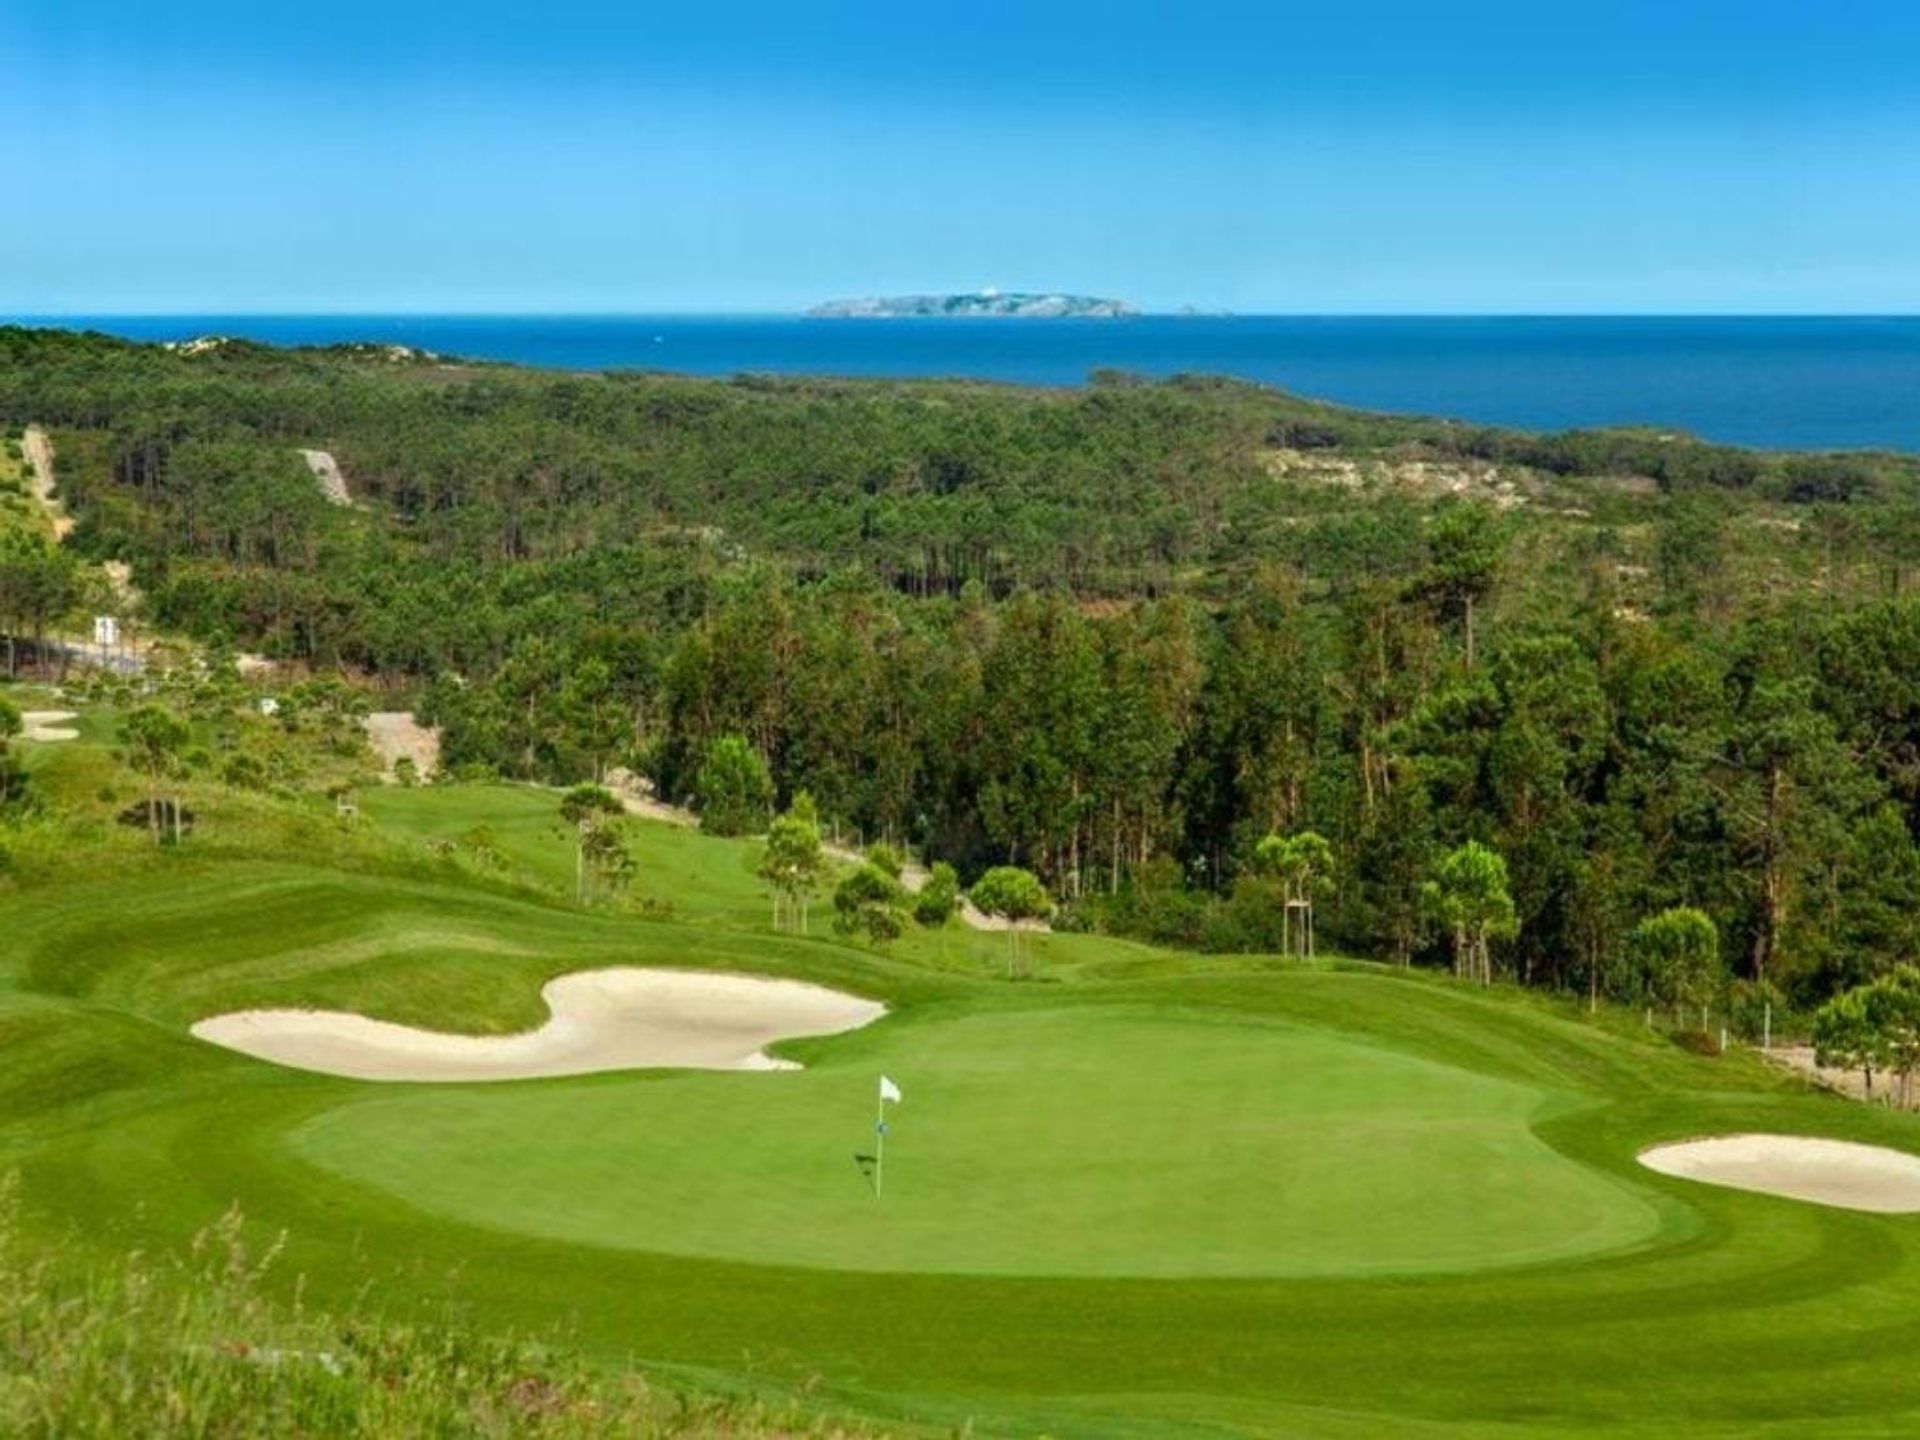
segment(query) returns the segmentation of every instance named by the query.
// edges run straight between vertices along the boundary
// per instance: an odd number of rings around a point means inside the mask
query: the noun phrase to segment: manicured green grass
[[[72,1258],[174,1247],[236,1203],[259,1241],[285,1234],[284,1275],[320,1306],[551,1336],[589,1358],[641,1362],[721,1388],[817,1387],[829,1404],[1015,1435],[1905,1435],[1920,1427],[1920,1218],[1853,1214],[1653,1176],[1632,1157],[1657,1139],[1754,1128],[1842,1136],[1920,1149],[1920,1121],[1805,1092],[1747,1056],[1696,1059],[1656,1037],[1594,1024],[1550,1002],[1380,971],[1174,956],[1090,937],[1048,937],[1035,983],[1002,982],[995,936],[910,936],[890,954],[748,927],[750,847],[678,836],[731,854],[707,901],[658,923],[515,892],[379,841],[389,817],[357,830],[208,796],[201,832],[183,848],[0,893],[0,1164],[19,1172],[26,1233]],[[378,1087],[279,1069],[192,1041],[185,1027],[203,1013],[257,1003],[343,1006],[420,1025],[498,1031],[537,1022],[543,978],[611,962],[695,965],[804,977],[886,999],[891,1015],[868,1030],[789,1047],[810,1069],[782,1075],[639,1074],[477,1087]],[[862,1191],[851,1156],[870,1141],[874,1075],[900,1079],[883,1202]],[[462,799],[502,835],[520,821],[471,792]]]
[[[1537,1089],[1289,1025],[1139,1008],[1080,1005],[880,1025],[868,1044],[836,1046],[809,1072],[515,1086],[509,1095],[474,1087],[415,1087],[326,1112],[290,1137],[294,1154],[436,1213],[503,1231],[673,1254],[841,1269],[1047,1275],[1327,1275],[1479,1268],[1624,1247],[1657,1234],[1661,1217],[1647,1200],[1552,1151],[1527,1126],[1555,1100]],[[878,1202],[852,1158],[872,1151],[876,1076],[883,1069],[912,1093],[891,1124],[891,1182]],[[1375,981],[1349,975],[1332,982],[1361,992]]]

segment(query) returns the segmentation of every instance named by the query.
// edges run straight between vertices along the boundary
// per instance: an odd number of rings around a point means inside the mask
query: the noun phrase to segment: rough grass
[[[455,1327],[392,1325],[373,1317],[341,1318],[270,1301],[263,1287],[277,1254],[250,1249],[239,1214],[224,1215],[180,1253],[158,1258],[137,1253],[69,1275],[24,1244],[9,1212],[0,1216],[0,1431],[23,1440],[115,1440],[133,1434],[153,1440],[271,1440],[291,1436],[523,1437],[527,1440],[578,1440],[612,1434],[658,1440],[698,1436],[723,1440],[839,1439],[867,1431],[791,1407],[703,1396],[650,1383],[644,1375],[589,1367],[559,1349],[484,1338]]]

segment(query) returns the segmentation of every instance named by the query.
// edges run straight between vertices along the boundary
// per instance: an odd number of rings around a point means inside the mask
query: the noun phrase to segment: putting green
[[[1097,1005],[886,1024],[807,1072],[770,1075],[609,1076],[563,1082],[382,1091],[317,1115],[285,1138],[298,1158],[436,1215],[515,1234],[683,1256],[847,1270],[1083,1276],[1327,1276],[1487,1269],[1622,1249],[1654,1238],[1662,1220],[1643,1192],[1559,1155],[1530,1126],[1575,1099],[1296,1025]],[[884,1070],[903,1084],[907,1100],[891,1115],[884,1199],[876,1201],[854,1157],[871,1150],[876,1075]]]

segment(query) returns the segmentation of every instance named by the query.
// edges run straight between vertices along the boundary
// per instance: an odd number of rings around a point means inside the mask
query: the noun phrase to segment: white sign
[[[93,620],[93,638],[96,645],[107,647],[116,646],[119,642],[119,630],[117,618],[113,616],[95,616]]]

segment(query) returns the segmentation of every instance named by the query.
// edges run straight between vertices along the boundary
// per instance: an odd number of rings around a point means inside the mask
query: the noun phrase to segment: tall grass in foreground
[[[844,1440],[873,1433],[787,1407],[693,1396],[653,1386],[636,1373],[609,1374],[542,1347],[442,1330],[326,1316],[268,1302],[261,1284],[276,1255],[250,1252],[236,1213],[202,1233],[184,1257],[158,1258],[136,1253],[74,1279],[34,1251],[21,1232],[11,1194],[0,1194],[0,1434],[17,1437],[231,1440],[297,1437],[625,1437],[760,1440],[799,1436]]]

